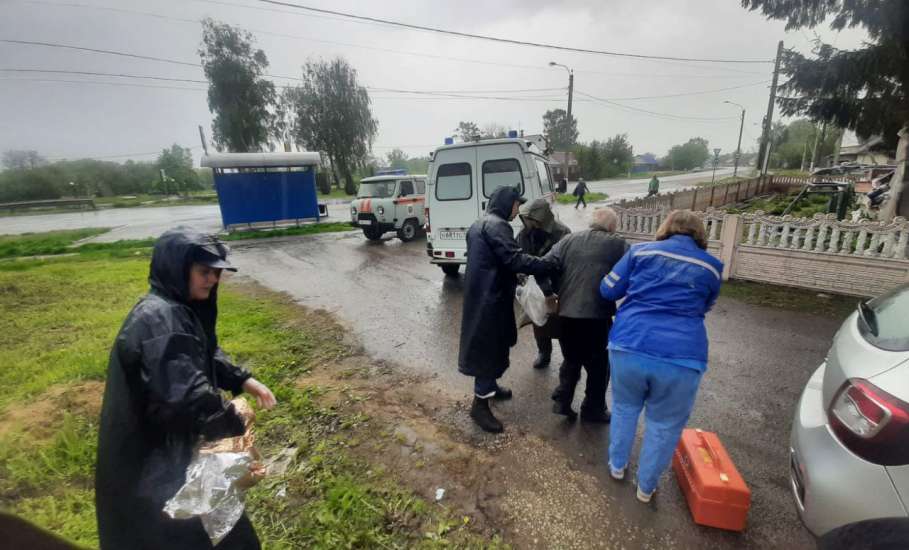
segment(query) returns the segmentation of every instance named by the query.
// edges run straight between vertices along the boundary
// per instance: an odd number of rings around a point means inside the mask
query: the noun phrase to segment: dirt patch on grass
[[[295,313],[288,323],[310,331],[316,322],[324,338],[345,343],[346,355],[332,359],[330,355],[295,380],[299,388],[318,388],[314,398],[320,406],[350,415],[362,415],[363,420],[346,433],[345,448],[375,472],[404,486],[435,506],[444,506],[453,516],[468,519],[469,528],[489,540],[496,536],[515,548],[668,548],[685,547],[664,532],[642,529],[658,511],[635,501],[633,484],[627,481],[624,491],[604,491],[603,484],[612,482],[581,471],[555,444],[513,427],[497,437],[481,432],[468,417],[470,402],[461,392],[441,387],[432,378],[412,375],[397,365],[370,358],[331,313],[302,306],[287,298]],[[232,287],[248,294],[274,298],[276,294],[245,281]]]
[[[44,440],[51,436],[58,430],[64,415],[68,413],[86,417],[94,420],[99,418],[104,387],[104,383],[100,381],[87,381],[78,383],[54,386],[43,394],[25,403],[10,404],[0,415],[0,439],[14,431],[21,431],[29,434],[29,437],[35,440]]]

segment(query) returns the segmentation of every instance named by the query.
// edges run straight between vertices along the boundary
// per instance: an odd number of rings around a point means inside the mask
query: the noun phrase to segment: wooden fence
[[[701,186],[683,189],[668,193],[628,200],[619,201],[616,206],[623,208],[672,209],[688,209],[698,211],[705,211],[711,208],[717,208],[733,204],[759,196],[780,192],[784,193],[803,187],[811,179],[790,177],[764,176],[739,181],[708,186]]]

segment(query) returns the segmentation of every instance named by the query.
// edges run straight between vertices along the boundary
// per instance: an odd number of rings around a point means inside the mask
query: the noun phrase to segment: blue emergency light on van
[[[454,144],[454,138],[452,137],[446,137],[444,140],[444,144],[446,145],[450,145]]]
[[[518,132],[515,130],[509,130],[508,133],[508,137],[511,138],[517,138],[518,136]]]
[[[380,169],[375,172],[375,176],[384,176],[391,175],[400,176],[407,175],[406,169]]]

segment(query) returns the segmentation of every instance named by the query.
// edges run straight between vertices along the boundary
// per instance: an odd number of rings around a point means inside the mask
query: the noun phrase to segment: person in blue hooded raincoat
[[[483,430],[495,433],[503,431],[502,423],[493,415],[489,405],[490,399],[510,399],[513,393],[496,382],[509,366],[509,351],[517,343],[517,330],[514,309],[515,293],[518,273],[546,276],[556,268],[554,260],[545,260],[524,253],[516,242],[510,221],[518,215],[520,205],[526,201],[514,187],[498,187],[490,197],[485,215],[472,224],[467,234],[467,259],[459,354],[459,372],[474,378],[474,398],[470,415]]]

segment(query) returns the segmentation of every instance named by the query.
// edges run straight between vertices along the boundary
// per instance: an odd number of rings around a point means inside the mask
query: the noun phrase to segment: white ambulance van
[[[363,230],[365,236],[371,240],[379,240],[386,232],[395,231],[402,241],[408,242],[414,239],[424,225],[426,175],[407,175],[400,171],[362,179],[359,186],[357,198],[351,202],[351,225]]]
[[[471,224],[485,213],[488,201],[494,190],[502,186],[515,186],[528,201],[544,198],[551,203],[555,203],[555,189],[547,159],[537,140],[517,136],[513,130],[508,138],[490,139],[456,143],[450,138],[446,138],[445,145],[437,149],[431,156],[426,192],[426,215],[427,251],[432,263],[439,265],[446,275],[456,275],[462,264],[466,264],[466,233]],[[512,223],[516,235],[522,224],[517,217]]]

